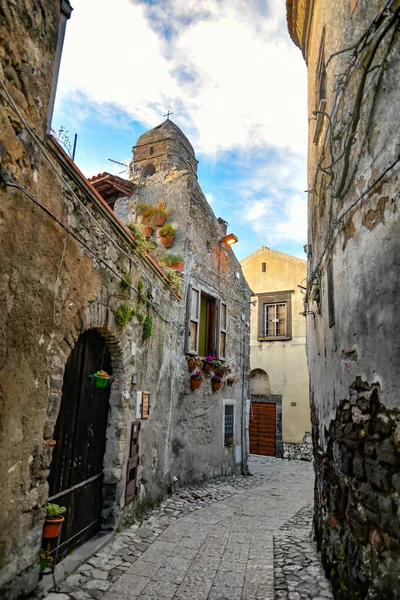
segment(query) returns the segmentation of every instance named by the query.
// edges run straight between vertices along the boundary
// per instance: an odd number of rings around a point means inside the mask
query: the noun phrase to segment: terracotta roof
[[[117,199],[124,196],[132,196],[136,186],[129,180],[124,179],[116,175],[105,172],[101,173],[88,179],[92,185],[103,198],[106,202],[111,203]]]

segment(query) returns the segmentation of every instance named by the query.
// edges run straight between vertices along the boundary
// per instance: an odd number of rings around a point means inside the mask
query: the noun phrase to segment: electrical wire
[[[166,322],[172,324],[178,323],[176,322],[178,321],[169,319],[163,316],[156,304],[141,294],[140,291],[131,285],[111,266],[101,257],[96,254],[88,245],[55,215],[46,207],[22,185],[14,181],[9,173],[0,163],[0,178],[7,187],[16,188],[26,195],[32,202],[42,210],[69,234],[100,263],[103,265],[116,276],[119,280],[124,281],[124,285],[138,294],[146,303],[152,307],[156,314],[162,318]]]
[[[100,224],[90,211],[74,191],[72,187],[59,171],[45,149],[45,144],[33,130],[21,114],[18,108],[15,104],[5,85],[4,81],[0,78],[0,83],[6,95],[6,97],[0,90],[0,93],[4,99],[19,117],[41,152],[57,175],[72,195],[82,207],[100,230],[110,241],[117,249],[136,265],[143,275],[159,293],[171,303],[179,308],[184,308],[184,303],[179,303],[174,301],[157,286],[154,283],[148,276],[146,272],[136,260],[121,247],[119,245]]]

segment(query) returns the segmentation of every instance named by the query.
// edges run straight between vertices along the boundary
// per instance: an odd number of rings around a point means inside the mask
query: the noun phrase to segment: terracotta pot
[[[211,371],[212,367],[211,363],[208,363],[207,362],[203,363],[203,365],[204,371],[208,372]]]
[[[57,538],[60,530],[61,524],[64,520],[64,516],[60,516],[56,519],[45,519],[43,530],[43,538],[49,539],[50,538]]]
[[[217,391],[221,389],[222,385],[222,382],[212,382],[212,385],[213,391]]]
[[[188,368],[189,372],[193,371],[196,367],[196,362],[194,361],[188,360]]]
[[[153,231],[153,227],[151,226],[143,226],[143,231],[146,237],[151,237]]]
[[[165,237],[160,236],[160,239],[164,247],[168,248],[172,246],[173,245],[174,237],[175,236],[171,236]]]
[[[197,390],[201,386],[202,380],[200,379],[191,379],[191,386],[192,390]]]
[[[169,265],[169,268],[179,271],[183,271],[184,269],[184,261],[178,261]]]
[[[227,380],[227,386],[232,387],[234,383],[234,381],[232,380]]]
[[[162,227],[165,224],[167,217],[162,215],[159,215],[154,217],[153,222],[154,226],[158,227]]]

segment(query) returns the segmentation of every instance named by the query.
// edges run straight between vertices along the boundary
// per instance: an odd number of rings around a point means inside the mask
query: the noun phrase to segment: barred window
[[[271,337],[275,338],[287,336],[287,302],[276,304],[264,304],[264,337]]]
[[[230,442],[228,440],[234,439],[234,405],[230,404],[226,404],[224,407],[224,445],[230,445]]]
[[[280,291],[257,294],[258,298],[258,341],[279,341],[291,339],[292,335],[292,295],[295,290],[288,290],[286,291]]]

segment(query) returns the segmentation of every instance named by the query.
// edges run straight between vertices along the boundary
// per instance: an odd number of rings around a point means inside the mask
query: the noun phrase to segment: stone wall
[[[313,449],[311,435],[310,433],[306,433],[303,438],[302,443],[297,444],[291,443],[283,443],[283,458],[291,460],[298,460],[313,461]]]
[[[350,3],[344,0],[333,5],[315,1],[304,51],[308,66],[309,88],[309,263],[306,308],[309,312],[307,335],[316,477],[315,500],[315,527],[317,539],[338,598],[400,598],[399,572],[398,497],[399,364],[400,306],[398,301],[399,233],[399,145],[398,127],[400,62],[398,49],[400,6],[395,1],[384,11],[387,3],[377,0]],[[326,88],[324,103],[320,103],[320,89]]]

